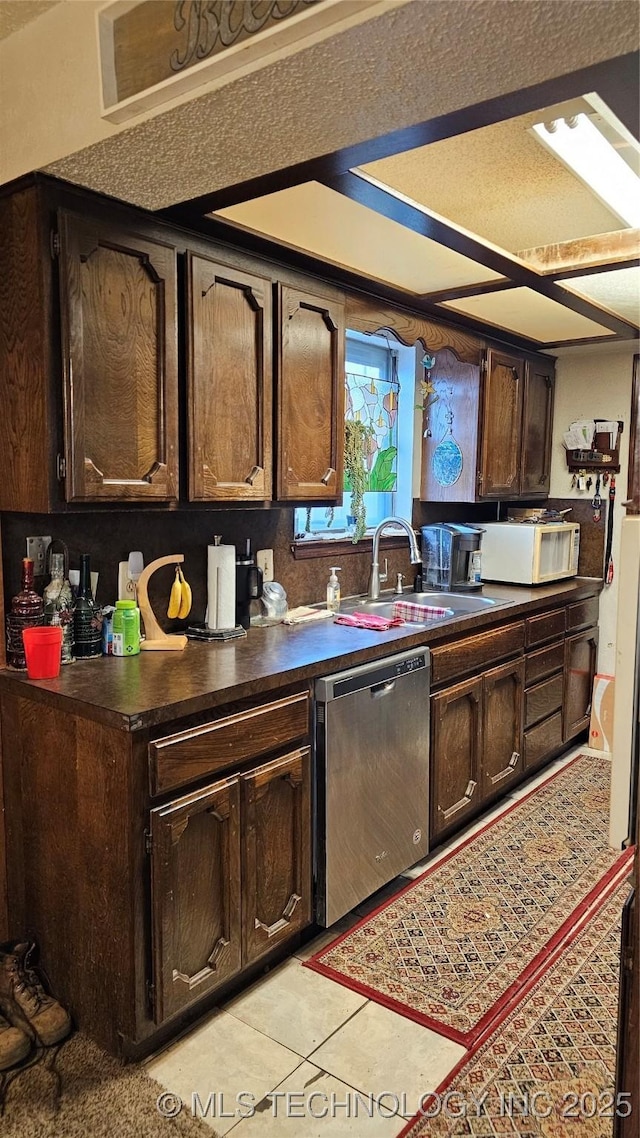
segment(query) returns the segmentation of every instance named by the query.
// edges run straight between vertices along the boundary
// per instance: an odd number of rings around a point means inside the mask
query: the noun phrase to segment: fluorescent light
[[[532,129],[538,139],[562,161],[594,192],[597,197],[629,227],[640,228],[640,180],[626,162],[598,129],[590,117],[582,112],[572,117],[534,125]]]

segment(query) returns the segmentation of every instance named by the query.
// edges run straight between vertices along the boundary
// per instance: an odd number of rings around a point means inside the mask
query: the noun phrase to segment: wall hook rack
[[[608,433],[598,433],[597,428],[598,419],[596,422],[596,429],[593,449],[568,450],[565,452],[568,469],[574,471],[586,470],[615,473],[620,472],[619,442],[623,427],[623,421],[618,420],[618,430],[615,448],[608,448],[605,444],[609,439]]]

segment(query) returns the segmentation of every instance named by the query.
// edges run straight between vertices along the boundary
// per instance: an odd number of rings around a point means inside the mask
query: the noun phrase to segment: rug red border
[[[432,1093],[435,1095],[444,1093],[460,1072],[494,1033],[499,1029],[514,1009],[520,1005],[562,954],[577,938],[583,931],[591,919],[596,916],[615,892],[623,883],[628,872],[628,865],[635,852],[635,847],[630,847],[622,853],[616,864],[618,871],[614,876],[607,875],[610,879],[607,885],[603,887],[595,902],[582,915],[569,931],[565,939],[556,945],[555,949],[551,952],[544,968],[529,978],[518,994],[513,996],[506,1005],[501,1008],[494,1018],[478,1036],[474,1043]],[[401,1130],[396,1138],[407,1138],[411,1130],[422,1117],[419,1111]]]
[[[541,787],[546,786],[566,771],[580,759],[593,757],[580,753],[491,820],[484,826],[426,869],[424,873],[410,882],[391,898],[384,902],[302,964],[385,1007],[414,1021],[469,1049],[510,1001],[515,993],[538,972],[544,961],[597,899],[620,869],[630,851],[623,851],[614,864],[578,905],[529,964],[469,1032],[463,1033],[394,999],[361,982],[346,977],[340,972],[322,963],[322,957],[446,863],[501,820],[527,802]]]

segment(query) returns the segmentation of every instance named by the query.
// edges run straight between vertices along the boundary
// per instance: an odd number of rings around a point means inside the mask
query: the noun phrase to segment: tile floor
[[[579,753],[590,750],[582,746],[567,754],[434,854],[408,870],[392,884],[332,927],[217,1011],[178,1042],[148,1061],[147,1072],[204,1118],[220,1136],[233,1132],[233,1138],[343,1138],[394,1138],[418,1108],[420,1095],[437,1087],[465,1052],[462,1046],[314,972],[299,965],[371,909],[453,849]]]

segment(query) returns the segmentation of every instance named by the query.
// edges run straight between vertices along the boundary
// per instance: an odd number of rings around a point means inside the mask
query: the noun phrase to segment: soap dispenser
[[[335,612],[339,612],[341,595],[340,592],[340,584],[337,576],[337,572],[341,571],[341,567],[331,567],[331,572],[327,586],[327,593],[326,606],[329,611]]]

